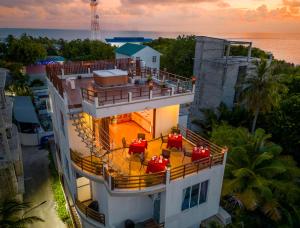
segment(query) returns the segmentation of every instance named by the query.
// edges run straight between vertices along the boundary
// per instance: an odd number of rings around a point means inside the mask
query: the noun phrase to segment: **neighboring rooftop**
[[[16,96],[14,100],[13,109],[14,119],[15,117],[16,121],[24,123],[32,123],[39,124],[39,122],[35,109],[31,100],[31,97],[27,96]]]
[[[39,60],[35,63],[37,64],[46,65],[50,63],[64,62],[65,61],[64,57],[60,56],[47,56],[46,58],[42,60]]]
[[[147,47],[148,46],[135,44],[127,43],[122,46],[116,49],[115,52],[119,54],[122,54],[127,56],[131,56],[135,54],[141,50]]]
[[[111,43],[130,43],[130,42],[134,43],[138,43],[151,42],[152,40],[151,38],[137,37],[116,37],[112,38],[107,38],[106,40],[105,38],[106,42]]]

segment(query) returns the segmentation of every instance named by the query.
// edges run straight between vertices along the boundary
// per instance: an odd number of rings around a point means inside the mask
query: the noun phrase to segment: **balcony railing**
[[[193,162],[180,166],[176,167],[171,169],[170,174],[170,179],[171,181],[179,178],[186,178],[184,177],[190,174],[197,173],[202,170],[207,168],[211,168],[213,166],[220,164],[222,164],[224,156],[224,154],[216,154],[214,155],[209,156],[211,157],[204,158],[197,161]]]
[[[96,175],[103,175],[103,162],[100,162],[98,158],[92,155],[88,158],[84,158],[82,157],[72,150],[70,150],[71,158],[71,159],[82,171],[86,171],[90,173],[92,173]]]
[[[88,207],[78,200],[76,198],[75,203],[77,207],[85,216],[94,220],[104,225],[105,225],[105,215],[102,213],[100,213]]]
[[[200,160],[192,162],[172,168],[164,172],[150,174],[136,175],[130,175],[126,176],[122,175],[111,167],[108,169],[104,161],[102,161],[96,156],[92,155],[87,158],[83,158],[77,153],[71,150],[70,152],[72,161],[82,170],[103,177],[104,181],[106,181],[111,190],[122,189],[137,190],[141,190],[146,188],[163,184],[167,184],[167,181],[172,181],[180,178],[184,178],[188,175],[192,174],[197,173],[202,170],[210,168],[218,165],[223,164],[224,158],[225,153],[227,152],[227,148],[222,148],[212,143],[198,135],[188,129],[182,127],[178,127],[181,129],[181,133],[189,140],[195,144],[207,145],[210,149],[211,153],[210,157],[204,158]],[[170,178],[166,178],[169,172]]]
[[[156,173],[144,175],[136,176],[120,176],[112,177],[111,180],[112,181],[111,186],[112,190],[117,189],[138,189],[140,190],[144,188],[155,186],[161,184],[165,184],[166,182],[166,172],[159,172],[161,173]]]

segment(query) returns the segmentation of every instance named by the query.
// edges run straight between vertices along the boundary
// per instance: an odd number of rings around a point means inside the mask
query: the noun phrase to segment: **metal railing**
[[[171,169],[170,174],[170,181],[180,178],[186,178],[184,177],[190,174],[197,173],[202,170],[207,168],[211,168],[213,166],[224,163],[223,162],[224,154],[215,154],[217,155],[212,155],[209,157],[204,158],[193,162],[176,167]]]
[[[90,173],[92,173],[96,175],[103,175],[103,162],[99,161],[99,158],[96,157],[92,155],[87,158],[84,158],[79,155],[71,149],[70,148],[71,160],[79,167],[80,167],[82,171],[86,171]]]
[[[104,225],[105,225],[105,215],[94,210],[85,205],[81,202],[79,200],[75,199],[75,204],[80,211],[87,217],[92,219]]]
[[[111,180],[111,186],[112,190],[117,189],[136,189],[140,190],[144,188],[155,186],[161,184],[165,184],[166,182],[166,172],[161,172],[157,173],[143,175],[135,176],[120,176],[112,177]]]

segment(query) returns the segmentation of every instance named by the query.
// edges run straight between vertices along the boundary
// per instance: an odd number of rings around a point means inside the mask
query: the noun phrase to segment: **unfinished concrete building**
[[[250,70],[253,70],[254,64],[252,63],[258,59],[256,59],[251,57],[252,43],[250,42],[232,41],[221,39],[201,36],[196,38],[195,56],[194,63],[194,74],[196,78],[196,88],[194,101],[192,104],[189,119],[189,124],[195,119],[202,120],[205,118],[202,111],[204,109],[211,109],[217,112],[217,109],[222,102],[228,107],[232,108],[236,102],[241,92],[243,83]],[[230,56],[230,49],[232,45],[246,45],[248,48],[248,56]]]
[[[12,122],[12,100],[8,97],[5,96],[4,90],[6,78],[7,71],[0,68],[0,184],[0,202],[4,200],[9,198],[13,198],[18,200],[22,200],[24,191],[23,165],[22,160],[22,154],[18,132],[16,126]]]

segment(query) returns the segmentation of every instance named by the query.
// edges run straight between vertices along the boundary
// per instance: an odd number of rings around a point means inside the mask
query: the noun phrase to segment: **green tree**
[[[170,39],[160,38],[151,42],[146,44],[150,46],[162,53],[161,60],[161,69],[167,68],[169,72],[177,74],[184,76],[191,77],[193,74],[193,61],[195,53],[195,46],[196,42],[195,40],[195,36],[180,36],[175,39]]]
[[[18,39],[11,37],[7,38],[7,43],[8,41],[7,48],[6,59],[10,61],[22,63],[22,64],[27,65],[35,63],[37,60],[46,58],[47,52],[43,45],[37,42],[31,37],[24,34]]]
[[[24,228],[28,225],[32,224],[36,222],[43,222],[44,220],[36,216],[30,216],[26,217],[23,210],[30,209],[30,204],[28,203],[22,203],[14,200],[10,200],[8,201],[4,201],[4,202],[0,204],[0,227],[3,228]]]
[[[278,227],[285,224],[289,227],[297,227],[300,221],[300,207],[300,192],[299,183],[300,171],[292,157],[280,155],[282,151],[281,147],[269,141],[271,135],[265,133],[263,129],[257,129],[252,135],[246,128],[235,128],[227,125],[223,125],[215,128],[212,132],[212,140],[220,145],[226,145],[229,149],[223,184],[222,196],[224,207],[229,210],[234,217],[235,221],[239,223],[243,221],[246,227],[252,227],[256,226],[261,227]]]
[[[253,119],[251,131],[253,133],[255,130],[257,119],[260,112],[264,113],[272,110],[272,108],[278,106],[280,99],[280,92],[284,90],[284,88],[279,82],[279,78],[273,74],[273,68],[265,59],[260,62],[256,63],[255,69],[248,77],[245,82],[245,87],[242,92],[241,97],[242,102],[246,105],[246,108],[253,112],[254,117]]]

